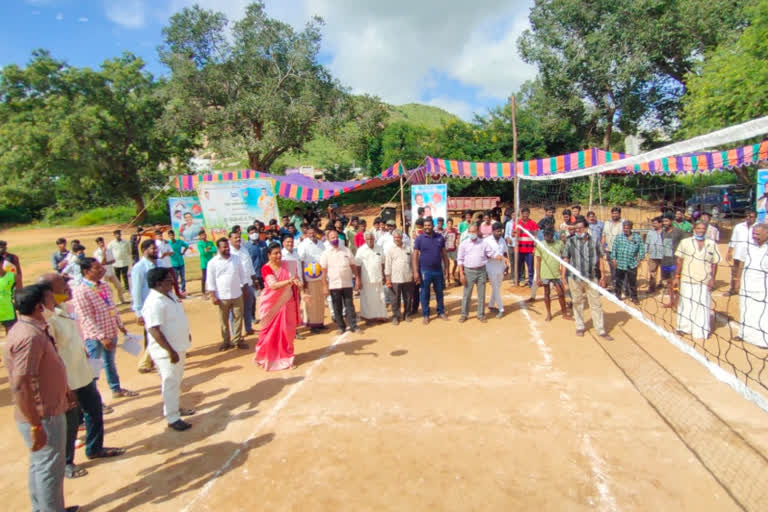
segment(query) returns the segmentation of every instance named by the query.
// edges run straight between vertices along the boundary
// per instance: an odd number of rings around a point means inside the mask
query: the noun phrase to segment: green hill
[[[420,104],[413,103],[397,106],[392,106],[389,121],[390,122],[404,121],[410,124],[418,125],[430,129],[435,129],[439,128],[445,123],[459,121],[458,117],[444,110],[437,107]]]

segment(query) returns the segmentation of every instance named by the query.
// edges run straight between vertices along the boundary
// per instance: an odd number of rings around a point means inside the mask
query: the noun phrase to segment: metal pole
[[[513,177],[515,213],[514,216],[515,228],[517,228],[520,206],[520,181],[517,174],[517,139],[516,116],[516,102],[514,94],[510,99],[511,118],[513,135]],[[514,255],[514,269],[512,277],[514,283],[518,284],[519,253],[518,230],[514,229],[515,248]]]
[[[401,173],[400,180],[400,191],[401,213],[401,219],[403,232],[405,233],[406,227],[405,207],[404,204],[404,193],[403,188],[404,186],[403,177]]]

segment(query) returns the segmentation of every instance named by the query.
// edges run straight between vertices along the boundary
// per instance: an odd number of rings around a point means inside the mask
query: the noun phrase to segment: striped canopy
[[[318,202],[348,192],[380,187],[400,178],[405,172],[401,162],[397,162],[377,176],[360,180],[340,182],[322,182],[300,174],[286,175],[275,175],[253,170],[243,170],[211,174],[180,175],[176,177],[175,184],[179,190],[195,190],[198,184],[206,182],[214,182],[235,181],[248,179],[267,178],[275,180],[275,192],[281,197],[288,199],[305,202]]]

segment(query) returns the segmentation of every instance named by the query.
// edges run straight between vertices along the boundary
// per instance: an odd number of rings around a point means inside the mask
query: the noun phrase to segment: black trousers
[[[414,315],[418,313],[420,302],[420,294],[421,284],[414,284],[413,289],[412,287],[413,292],[411,298],[411,303],[410,314]]]
[[[353,328],[357,327],[353,298],[353,288],[330,289],[331,300],[333,308],[334,320],[339,329],[345,330],[348,327]],[[345,319],[343,313],[346,313],[346,324]]]
[[[614,293],[620,300],[623,290],[625,289],[625,285],[632,300],[638,300],[637,281],[637,268],[622,270],[616,267],[615,272],[615,280]]]
[[[394,297],[392,304],[392,308],[393,318],[401,320],[412,312],[412,300],[413,300],[415,284],[412,282],[407,282],[405,283],[392,283],[392,289]],[[403,312],[401,313],[400,309],[401,299],[403,306]]]
[[[67,426],[66,453],[66,464],[74,464],[75,444],[79,425],[83,417],[86,426],[85,452],[87,456],[99,453],[103,448],[104,432],[102,400],[94,379],[90,384],[74,390],[78,406],[66,412]]]
[[[122,280],[123,285],[125,290],[129,292],[128,271],[128,267],[114,267],[114,271],[118,281]]]

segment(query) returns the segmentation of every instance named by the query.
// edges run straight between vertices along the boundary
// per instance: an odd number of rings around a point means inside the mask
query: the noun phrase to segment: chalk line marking
[[[613,512],[618,510],[617,504],[608,484],[606,465],[593,446],[590,435],[586,432],[581,434],[582,446],[582,453],[589,460],[590,468],[600,500],[599,509],[608,512]],[[537,323],[529,313],[525,299],[516,295],[511,295],[514,299],[518,300],[522,311],[526,319],[537,346],[544,360],[545,365],[536,367],[540,370],[552,371],[552,353],[550,348],[544,341]],[[575,414],[575,408],[567,392],[561,390],[559,394],[563,408],[571,414]]]
[[[287,404],[294,395],[300,390],[307,381],[315,368],[322,363],[336,345],[347,337],[348,331],[335,338],[333,342],[326,349],[311,365],[304,375],[301,381],[293,385],[290,389],[269,411],[256,425],[253,431],[245,441],[240,444],[233,453],[214,474],[209,480],[182,510],[182,512],[186,512],[191,511],[195,504],[208,495],[220,476],[227,470],[236,457],[240,455],[243,450],[262,430],[268,423],[272,421]]]

